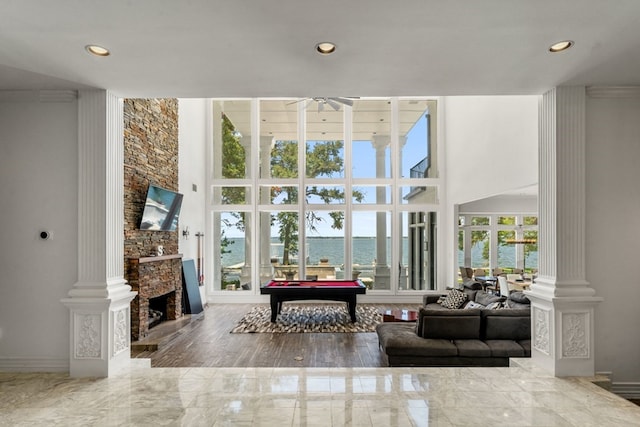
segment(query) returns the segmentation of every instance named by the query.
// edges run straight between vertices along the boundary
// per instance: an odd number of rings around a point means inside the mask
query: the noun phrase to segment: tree
[[[342,154],[344,146],[344,141],[311,141],[306,143],[306,176],[310,178],[331,177],[343,172],[344,164]],[[227,116],[223,114],[222,119],[222,176],[226,178],[245,178],[247,154],[240,142],[240,136]],[[300,172],[298,166],[298,141],[276,141],[271,151],[270,165],[272,178],[288,179],[297,178]],[[292,256],[298,253],[298,235],[299,227],[298,212],[278,212],[273,221],[279,225],[278,236],[284,247],[283,263],[288,264]],[[311,197],[316,198],[327,204],[337,201],[344,203],[345,199],[344,190],[330,187],[308,186],[304,190],[304,199],[307,203]],[[272,187],[270,196],[272,201],[278,199],[280,203],[294,205],[299,203],[299,189],[295,186]],[[245,203],[246,192],[244,187],[224,187],[222,191],[222,203],[230,204]],[[344,212],[328,212],[332,229],[342,229],[344,225]],[[309,210],[304,218],[309,229],[315,230],[319,222],[325,220]],[[244,213],[231,213],[237,222],[228,224],[244,231]],[[358,203],[364,199],[364,194],[358,190],[353,190],[353,197]]]
[[[343,172],[344,164],[342,156],[342,152],[344,145],[343,141],[315,141],[306,143],[306,174],[307,178],[330,177]],[[298,145],[296,141],[277,141],[271,152],[271,174],[273,178],[281,178],[285,179],[298,177]],[[283,264],[289,264],[291,256],[296,254],[298,250],[298,240],[299,224],[297,212],[279,212],[276,216],[276,221],[279,225],[279,238],[284,247],[283,258]],[[316,198],[327,204],[337,201],[345,203],[345,190],[330,187],[314,186],[307,186],[304,190],[304,198],[307,202],[311,197]],[[298,204],[299,192],[298,187],[277,187],[272,189],[272,200],[280,198],[283,204]],[[344,214],[341,210],[328,213],[331,222],[330,226],[335,229],[342,229],[344,225]],[[325,219],[308,210],[305,216],[305,221],[309,230],[316,230],[317,224]],[[353,190],[353,196],[358,203],[364,199],[364,194],[358,190]]]
[[[240,144],[240,137],[233,124],[226,115],[222,114],[222,176],[225,178],[244,178],[246,173],[246,155],[244,147]],[[246,192],[244,187],[222,187],[221,192],[222,204],[241,204],[245,202]],[[233,226],[244,231],[245,213],[230,212],[231,216],[235,218],[235,222],[225,221],[227,226]],[[233,243],[224,236],[221,243],[222,247],[222,253],[227,253],[231,251],[226,248]]]

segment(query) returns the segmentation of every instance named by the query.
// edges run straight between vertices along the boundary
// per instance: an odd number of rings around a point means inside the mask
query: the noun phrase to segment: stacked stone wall
[[[156,255],[158,246],[163,246],[165,254],[178,254],[178,231],[158,231],[140,230],[139,228],[149,183],[174,191],[178,191],[178,99],[124,99],[124,238],[125,276],[134,290],[140,292],[141,286],[149,288],[132,301],[132,338],[137,339],[146,335],[146,318],[141,320],[148,311],[148,299],[166,294],[176,290],[176,296],[168,297],[177,307],[173,308],[174,317],[168,312],[168,318],[175,318],[181,315],[181,303],[182,291],[180,259],[171,259],[138,265],[138,258]]]

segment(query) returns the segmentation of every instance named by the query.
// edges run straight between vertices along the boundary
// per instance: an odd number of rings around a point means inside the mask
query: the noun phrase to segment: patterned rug
[[[375,326],[382,321],[382,316],[378,308],[372,306],[362,305],[356,305],[356,323],[352,323],[347,309],[346,304],[335,305],[323,304],[319,305],[307,304],[293,305],[289,303],[285,303],[274,324],[270,321],[271,315],[270,306],[257,306],[252,308],[231,331],[231,333],[342,333],[375,332]]]

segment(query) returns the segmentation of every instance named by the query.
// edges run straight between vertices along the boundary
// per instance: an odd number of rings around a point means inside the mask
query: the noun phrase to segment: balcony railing
[[[410,169],[410,178],[426,178],[428,171],[430,165],[428,156],[419,162]],[[403,198],[408,200],[420,192],[426,190],[426,186],[413,186],[410,188],[410,192]]]
[[[415,165],[410,169],[410,178],[423,178],[427,177],[427,174],[429,166],[428,157],[425,157],[425,158]]]

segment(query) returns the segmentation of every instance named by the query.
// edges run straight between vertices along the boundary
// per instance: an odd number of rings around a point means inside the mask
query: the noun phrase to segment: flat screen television
[[[175,231],[178,225],[178,220],[180,212],[183,195],[179,193],[150,184],[148,190],[140,225],[140,230]]]

